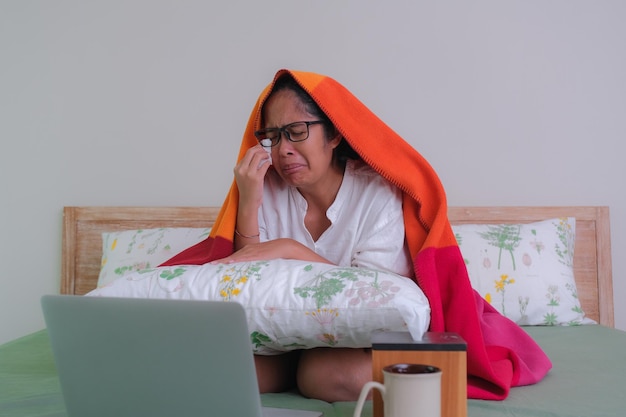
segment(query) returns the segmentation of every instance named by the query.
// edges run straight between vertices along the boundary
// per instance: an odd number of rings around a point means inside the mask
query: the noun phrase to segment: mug
[[[393,364],[383,368],[384,384],[374,381],[367,382],[363,387],[355,408],[353,417],[360,417],[364,403],[371,389],[378,389],[382,396],[384,407],[384,417],[441,417],[441,369],[434,366],[419,364]]]

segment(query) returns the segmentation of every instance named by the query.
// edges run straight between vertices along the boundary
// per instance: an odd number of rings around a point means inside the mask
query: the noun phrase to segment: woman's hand
[[[331,263],[305,246],[295,240],[286,238],[282,238],[265,242],[249,244],[227,257],[212,261],[211,264],[232,263],[262,260],[268,260],[280,258],[287,259],[296,259],[315,262]]]
[[[265,149],[259,144],[248,149],[243,157],[237,164],[234,169],[234,174],[238,189],[240,199],[239,204],[250,208],[258,209],[262,203],[263,187],[264,178],[271,164],[270,157]]]

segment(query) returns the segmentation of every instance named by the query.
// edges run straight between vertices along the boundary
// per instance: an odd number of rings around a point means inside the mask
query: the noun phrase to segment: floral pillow
[[[118,278],[139,270],[154,268],[183,250],[205,239],[210,233],[211,228],[155,228],[153,229],[142,229],[102,233],[102,240],[103,251],[98,282],[98,286],[103,286]]]
[[[454,225],[453,229],[466,265],[472,285],[490,304],[507,317],[521,325],[577,325],[594,322],[585,317],[579,301],[573,271],[575,232],[575,218],[556,218],[528,224],[472,224]]]
[[[409,331],[414,338],[420,339],[430,323],[430,308],[426,297],[413,280],[389,272],[293,260],[277,259],[273,260],[226,264],[162,267],[131,273],[91,292],[88,296],[216,300],[242,303],[246,311],[252,347],[255,353],[269,355],[291,350],[316,347],[370,347],[372,331]]]

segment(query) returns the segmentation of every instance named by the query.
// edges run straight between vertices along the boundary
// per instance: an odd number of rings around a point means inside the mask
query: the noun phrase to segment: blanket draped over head
[[[551,368],[551,362],[541,349],[521,328],[498,312],[472,289],[466,268],[448,219],[445,193],[438,177],[431,166],[420,154],[373,113],[343,86],[331,78],[313,73],[279,70],[274,80],[286,73],[290,74],[310,95],[361,158],[375,170],[403,192],[403,211],[408,245],[415,272],[415,280],[429,299],[431,310],[430,332],[457,332],[467,343],[468,398],[501,400],[507,397],[511,387],[536,383],[544,377]],[[171,258],[163,265],[202,264],[232,254],[239,192],[234,181],[209,236],[209,238]],[[261,109],[273,86],[273,81],[262,92],[253,110],[243,137],[238,160],[242,158],[247,149],[257,144],[253,131],[260,129]]]

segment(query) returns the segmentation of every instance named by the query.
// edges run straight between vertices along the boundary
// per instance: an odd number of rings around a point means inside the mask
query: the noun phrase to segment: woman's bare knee
[[[330,402],[339,401],[355,401],[358,397],[364,383],[372,379],[371,351],[362,349],[332,348],[319,348],[303,351],[300,357],[297,375],[298,390],[305,396]]]

